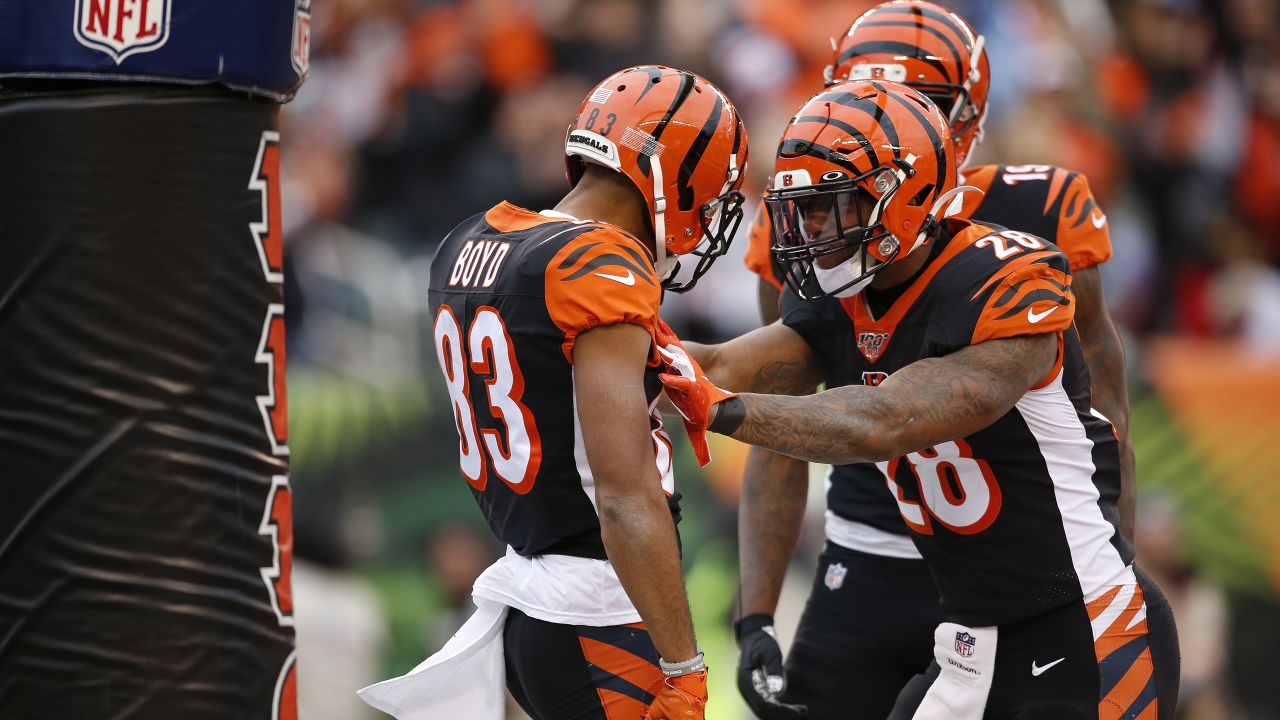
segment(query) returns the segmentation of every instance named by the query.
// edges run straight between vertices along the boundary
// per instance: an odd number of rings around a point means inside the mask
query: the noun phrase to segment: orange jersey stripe
[[[494,228],[502,232],[511,232],[525,230],[549,222],[556,222],[561,221],[520,208],[507,201],[502,201],[485,213],[485,221]]]
[[[1039,390],[1049,385],[1057,377],[1063,366],[1064,360],[1064,339],[1061,331],[1057,338],[1057,352],[1054,364],[1046,374],[1030,390]]]
[[[931,261],[928,267],[894,303],[887,313],[880,319],[873,318],[867,307],[862,292],[849,298],[841,298],[840,302],[845,311],[854,321],[855,327],[864,332],[882,332],[892,334],[897,325],[925,290],[936,275],[947,263],[975,241],[987,234],[988,228],[977,226],[970,226],[955,235],[938,256]],[[928,252],[926,247],[917,250],[917,252]]]

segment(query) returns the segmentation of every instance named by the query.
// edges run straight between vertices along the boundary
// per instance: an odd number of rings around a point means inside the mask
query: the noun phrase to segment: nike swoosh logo
[[[1037,677],[1065,660],[1065,657],[1064,657],[1040,667],[1035,661],[1033,661],[1031,670],[1033,677]]]
[[[1101,229],[1106,224],[1107,220],[1106,215],[1096,210],[1091,215],[1091,222],[1096,229]]]
[[[636,284],[636,279],[633,273],[629,270],[627,270],[625,275],[613,275],[600,272],[594,273],[597,276],[615,281],[628,286],[632,286]]]
[[[1027,319],[1029,323],[1036,324],[1055,311],[1061,306],[1056,305],[1041,313],[1035,313],[1032,308],[1028,308]]]

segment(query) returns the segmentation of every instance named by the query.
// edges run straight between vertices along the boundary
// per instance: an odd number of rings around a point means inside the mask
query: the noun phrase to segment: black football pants
[[[1037,616],[999,626],[994,675],[983,718],[992,720],[1172,720],[1176,709],[1180,664],[1176,630],[1170,606],[1158,587],[1138,571],[1139,592],[1123,593],[1117,588],[1088,604],[1077,602]],[[925,674],[908,684],[890,720],[909,720],[940,671],[936,660]]]
[[[504,630],[504,648],[508,689],[521,707],[535,720],[640,720],[654,697],[653,693],[663,682],[658,656],[647,631],[641,623],[599,627],[558,624],[532,618],[513,608],[509,610]]]
[[[924,561],[876,556],[828,543],[819,558],[815,580],[785,664],[787,683],[784,701],[809,706],[808,720],[843,720],[887,717],[904,685],[927,668],[932,660],[933,630],[942,621],[936,586]]]

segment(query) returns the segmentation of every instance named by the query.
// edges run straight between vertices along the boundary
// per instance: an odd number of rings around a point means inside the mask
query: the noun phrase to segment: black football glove
[[[807,708],[802,705],[782,703],[779,699],[785,689],[782,652],[774,634],[772,617],[765,614],[753,614],[741,619],[733,625],[740,650],[738,673],[738,688],[750,709],[760,720],[796,720],[807,717]]]

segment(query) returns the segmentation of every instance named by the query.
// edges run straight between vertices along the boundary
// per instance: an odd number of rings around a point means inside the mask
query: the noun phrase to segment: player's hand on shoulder
[[[786,685],[783,668],[783,654],[774,634],[772,617],[762,614],[755,614],[743,618],[736,622],[734,627],[740,649],[738,676],[737,680],[740,693],[754,714],[762,720],[794,720],[807,717],[807,707],[800,705],[783,703],[780,699]]]
[[[707,680],[707,669],[703,668],[697,672],[664,678],[663,682],[654,693],[655,697],[644,716],[644,720],[703,720],[708,697]]]

